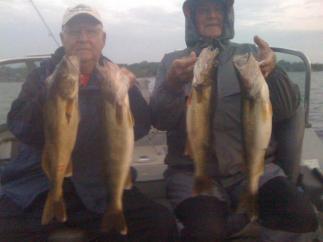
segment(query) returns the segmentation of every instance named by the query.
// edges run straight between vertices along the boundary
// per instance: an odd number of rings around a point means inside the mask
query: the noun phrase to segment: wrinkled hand
[[[259,37],[260,36],[255,36],[254,39],[254,41],[259,48],[256,58],[258,61],[262,72],[265,78],[272,72],[275,67],[276,63],[276,58],[274,53],[267,42]]]
[[[186,82],[192,81],[193,77],[193,71],[195,63],[197,59],[196,53],[192,51],[189,56],[184,57],[177,59],[174,60],[168,73],[167,74],[167,79],[168,83],[172,88],[177,89],[177,90],[182,88]]]
[[[127,94],[129,88],[130,88],[135,84],[135,80],[136,78],[134,74],[125,68],[121,67],[121,68],[117,65],[111,62],[105,61],[103,65],[104,66],[97,65],[97,69],[101,75],[102,79],[101,83],[102,91],[111,97],[115,97],[117,100],[121,100],[121,98]]]

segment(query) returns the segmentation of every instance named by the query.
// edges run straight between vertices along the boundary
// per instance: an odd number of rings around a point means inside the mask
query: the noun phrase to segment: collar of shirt
[[[84,87],[88,86],[89,81],[91,77],[91,75],[87,74],[81,74],[80,77],[80,84],[83,88]]]

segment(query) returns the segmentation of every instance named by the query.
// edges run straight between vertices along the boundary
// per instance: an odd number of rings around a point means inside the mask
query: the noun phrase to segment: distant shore
[[[136,76],[138,78],[152,77],[156,76],[158,67],[160,63],[158,62],[151,62],[143,61],[143,62],[131,64],[119,64],[125,67],[132,71]],[[0,65],[0,82],[23,82],[26,74],[26,68],[14,68],[5,66],[1,67]],[[300,62],[295,62],[279,61],[277,64],[282,67],[285,71],[290,72],[304,72],[305,70],[304,64]],[[313,72],[319,72],[323,71],[323,64],[319,63],[313,63],[311,66]]]

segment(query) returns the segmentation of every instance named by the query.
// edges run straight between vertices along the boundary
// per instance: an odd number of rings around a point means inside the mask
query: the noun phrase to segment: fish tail
[[[51,220],[52,220],[55,218],[60,222],[65,222],[67,219],[65,204],[62,197],[59,201],[55,201],[54,199],[54,196],[52,192],[49,192],[47,197],[43,211],[41,223],[44,225],[49,224]]]
[[[125,235],[128,233],[128,229],[127,227],[125,218],[122,210],[120,209],[118,210],[107,210],[103,218],[101,228],[102,232],[106,232],[107,233],[112,231],[120,233],[121,235]]]
[[[65,177],[71,177],[73,172],[73,163],[70,159],[70,162],[69,162],[65,172]]]
[[[57,221],[61,222],[65,222],[67,219],[66,208],[65,203],[62,197],[59,201],[54,202],[54,208],[55,216],[57,220]]]
[[[253,221],[257,219],[258,217],[258,204],[257,195],[255,195],[248,193],[244,193],[246,194],[241,195],[239,205],[237,209],[237,212],[240,213],[247,213],[251,221]]]
[[[193,192],[194,195],[205,194],[205,193],[210,194],[212,193],[213,187],[213,180],[208,176],[205,175],[201,176],[196,176],[195,178]]]
[[[48,224],[54,217],[54,203],[53,196],[51,192],[49,192],[47,196],[47,197],[43,211],[41,223],[44,225]]]

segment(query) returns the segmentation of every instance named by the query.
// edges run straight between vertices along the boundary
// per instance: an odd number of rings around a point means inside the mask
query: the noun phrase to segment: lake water
[[[317,132],[323,140],[323,72],[313,72],[312,75],[311,92],[310,107],[310,111],[309,120],[313,127]],[[18,94],[21,88],[22,83],[0,83],[0,124],[4,123],[6,119],[7,112],[9,111],[10,105],[11,103]],[[294,80],[298,78],[296,77],[301,74],[298,73],[290,73],[290,77]],[[152,86],[152,82],[149,86],[150,90]],[[150,78],[151,82],[154,78]]]
[[[310,110],[309,119],[311,123],[314,128],[319,134],[322,139],[323,137],[323,72],[314,72],[312,75],[311,91]]]
[[[10,106],[11,102],[16,98],[21,88],[22,84],[23,83],[12,82],[14,83],[4,82],[0,82],[0,124],[2,124],[5,122],[7,113],[8,113]]]

